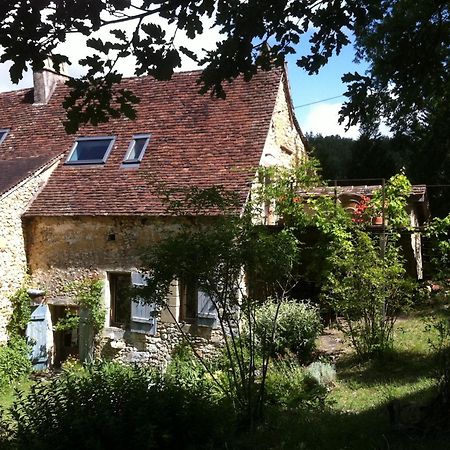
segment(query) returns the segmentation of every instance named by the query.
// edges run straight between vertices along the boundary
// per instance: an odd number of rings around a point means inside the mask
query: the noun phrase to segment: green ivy
[[[88,322],[93,328],[95,334],[98,334],[104,326],[106,310],[103,304],[103,285],[102,281],[94,278],[85,278],[85,279],[72,282],[67,285],[66,290],[69,294],[73,295],[80,308],[84,308],[90,311]],[[79,325],[80,317],[68,310],[65,317],[59,320],[55,326],[55,330],[60,331],[76,329]]]
[[[31,317],[31,313],[30,298],[27,291],[26,282],[24,282],[20,288],[9,298],[13,311],[7,326],[8,336],[8,340],[7,344],[0,346],[0,391],[14,383],[22,379],[30,373],[32,369],[32,365],[30,359],[30,353],[31,349],[25,338],[26,327]]]
[[[13,311],[7,326],[7,330],[10,337],[15,336],[24,336],[27,325],[31,317],[30,297],[27,291],[26,282],[9,298]]]
[[[388,225],[394,227],[408,227],[410,223],[410,219],[406,209],[408,198],[411,192],[412,186],[402,169],[399,173],[391,177],[386,183],[384,190],[384,204],[383,206],[383,190],[381,189],[375,191],[369,205],[368,212],[374,217],[383,215],[382,214],[384,205],[384,218],[388,220]]]

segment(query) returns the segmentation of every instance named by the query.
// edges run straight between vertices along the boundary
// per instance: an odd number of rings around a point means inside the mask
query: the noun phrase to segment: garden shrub
[[[339,328],[348,336],[359,357],[368,357],[381,356],[393,347],[393,328],[399,314],[407,310],[411,306],[417,283],[407,275],[400,249],[396,242],[396,236],[391,233],[383,253],[380,249],[380,243],[377,237],[373,237],[361,230],[357,230],[354,234],[351,251],[346,250],[337,253],[332,257],[333,269],[328,275],[322,291],[322,298],[340,317],[338,324]]]
[[[317,384],[326,388],[330,387],[335,383],[336,379],[336,370],[334,365],[330,363],[321,361],[315,361],[309,365],[306,370],[307,376],[314,380]]]
[[[152,369],[116,363],[98,362],[87,366],[82,370],[68,371],[52,381],[33,385],[29,394],[20,394],[11,410],[16,429],[14,439],[17,450],[100,449],[114,450],[119,449],[168,449],[219,448],[229,433],[227,432],[229,415],[225,405],[210,400],[208,391],[204,386],[185,389],[173,380],[169,382]]]
[[[170,383],[174,383],[187,389],[194,388],[199,388],[202,384],[206,383],[205,372],[204,368],[195,356],[191,348],[185,342],[174,349],[172,356],[172,358],[165,371],[164,376],[165,380]]]
[[[31,349],[24,336],[27,324],[29,322],[31,315],[30,298],[27,292],[26,284],[24,283],[9,299],[13,308],[13,311],[7,325],[9,339],[7,343],[0,346],[0,391],[14,383],[20,382],[31,373],[32,367],[30,359]]]
[[[322,330],[322,326],[319,313],[318,308],[308,302],[300,302],[293,300],[281,302],[278,308],[278,304],[272,301],[265,303],[256,310],[256,327],[255,332],[260,343],[263,351],[267,351],[272,355],[283,355],[289,352],[295,353],[300,360],[307,360],[310,356],[315,347],[315,342]],[[277,312],[278,309],[278,315],[276,321],[275,333],[272,340],[272,332]]]
[[[272,406],[284,409],[293,409],[322,406],[328,392],[326,387],[317,382],[297,362],[287,361],[279,361],[270,366],[267,376],[267,399]]]
[[[25,339],[18,336],[12,336],[6,345],[0,346],[0,391],[4,389],[12,384],[20,381],[31,373],[32,367],[30,359],[30,348]]]
[[[435,218],[429,223],[426,235],[430,239],[431,249],[430,259],[432,274],[433,278],[445,284],[446,283],[450,285],[450,213],[444,218]]]

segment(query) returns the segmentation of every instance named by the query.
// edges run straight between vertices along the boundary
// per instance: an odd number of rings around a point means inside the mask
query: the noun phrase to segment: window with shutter
[[[181,314],[180,319],[188,323],[196,323],[199,325],[213,327],[216,325],[217,315],[217,310],[213,301],[208,294],[198,289],[194,284],[186,284],[180,283]]]
[[[210,296],[204,292],[198,289],[197,294],[197,321],[198,325],[214,327],[216,323],[217,315],[217,310],[216,306]]]
[[[110,299],[111,297],[110,306],[110,325],[116,327],[126,328],[129,326],[131,310],[130,301],[130,297],[131,277],[129,272],[127,273],[109,273]]]
[[[157,321],[154,315],[155,309],[155,305],[153,304],[144,303],[143,299],[136,297],[131,303],[131,312],[130,327],[131,331],[153,334],[157,333],[156,332]],[[131,282],[134,287],[145,286],[145,276],[138,272],[131,272]]]

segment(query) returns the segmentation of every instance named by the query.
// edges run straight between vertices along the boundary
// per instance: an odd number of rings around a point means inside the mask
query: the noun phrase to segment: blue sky
[[[292,55],[288,61],[289,78],[294,107],[299,107],[295,109],[298,120],[304,132],[319,132],[325,135],[335,133],[357,138],[358,131],[355,127],[346,134],[343,130],[343,126],[337,125],[337,115],[341,105],[346,99],[346,96],[324,101],[323,100],[342,95],[346,90],[346,85],[340,80],[344,73],[357,71],[361,73],[365,71],[367,67],[366,63],[355,64],[355,48],[351,44],[342,50],[340,54],[331,58],[327,65],[322,68],[317,75],[308,75],[306,71],[296,66],[297,55]],[[309,106],[301,107],[312,102],[320,102]]]

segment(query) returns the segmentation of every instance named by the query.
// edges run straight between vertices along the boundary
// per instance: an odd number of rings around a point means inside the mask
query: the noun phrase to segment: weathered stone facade
[[[95,276],[104,281],[104,301],[107,312],[111,311],[111,293],[110,286],[111,274],[129,273],[145,265],[145,250],[169,232],[177,230],[182,223],[180,217],[134,216],[104,216],[37,216],[24,218],[28,263],[32,279],[32,287],[46,291],[46,298],[50,301],[67,298],[66,287],[69,281],[82,279],[88,276]],[[155,335],[136,332],[112,326],[108,312],[103,333],[96,339],[95,355],[106,358],[115,358],[127,361],[151,363],[163,367],[169,359],[175,347],[183,341],[183,335],[174,320],[181,317],[180,311],[181,297],[178,285],[175,281],[168,301],[168,309],[163,309],[159,318]],[[288,165],[299,162],[305,157],[305,148],[288,99],[287,85],[281,80],[260,163],[265,166],[278,165]],[[182,331],[187,333],[198,352],[205,356],[214,354],[223,341],[220,329],[181,323]]]
[[[56,162],[48,166],[44,167],[2,195],[0,197],[0,342],[5,342],[7,338],[6,329],[6,325],[9,319],[11,312],[11,306],[8,298],[12,294],[21,286],[27,271],[27,266],[21,217],[38,192],[45,183],[56,166]]]
[[[165,218],[92,216],[64,217],[28,217],[24,219],[29,269],[32,276],[33,287],[45,290],[47,297],[65,296],[67,282],[81,279],[92,274],[104,278],[108,272],[125,272],[141,267],[145,251],[154,242],[158,241],[163,234],[171,230],[175,231],[181,222],[172,218]]]
[[[104,299],[106,310],[110,311],[110,296],[109,275],[115,273],[127,273],[143,266],[145,259],[145,250],[169,232],[177,230],[180,225],[180,219],[169,218],[109,217],[40,217],[24,219],[29,266],[32,277],[30,282],[34,288],[45,290],[47,300],[51,303],[56,299],[67,299],[67,286],[69,282],[92,276],[100,278],[104,283]],[[108,312],[103,334],[97,339],[96,355],[106,358],[116,358],[124,361],[143,362],[150,362],[158,366],[164,366],[169,359],[174,348],[183,341],[182,333],[174,322],[173,317],[179,319],[180,297],[177,283],[174,284],[167,302],[172,314],[163,309],[158,320],[157,331],[154,336],[111,326]],[[215,352],[221,341],[219,330],[201,326],[182,324],[184,330],[202,355],[209,355]]]

